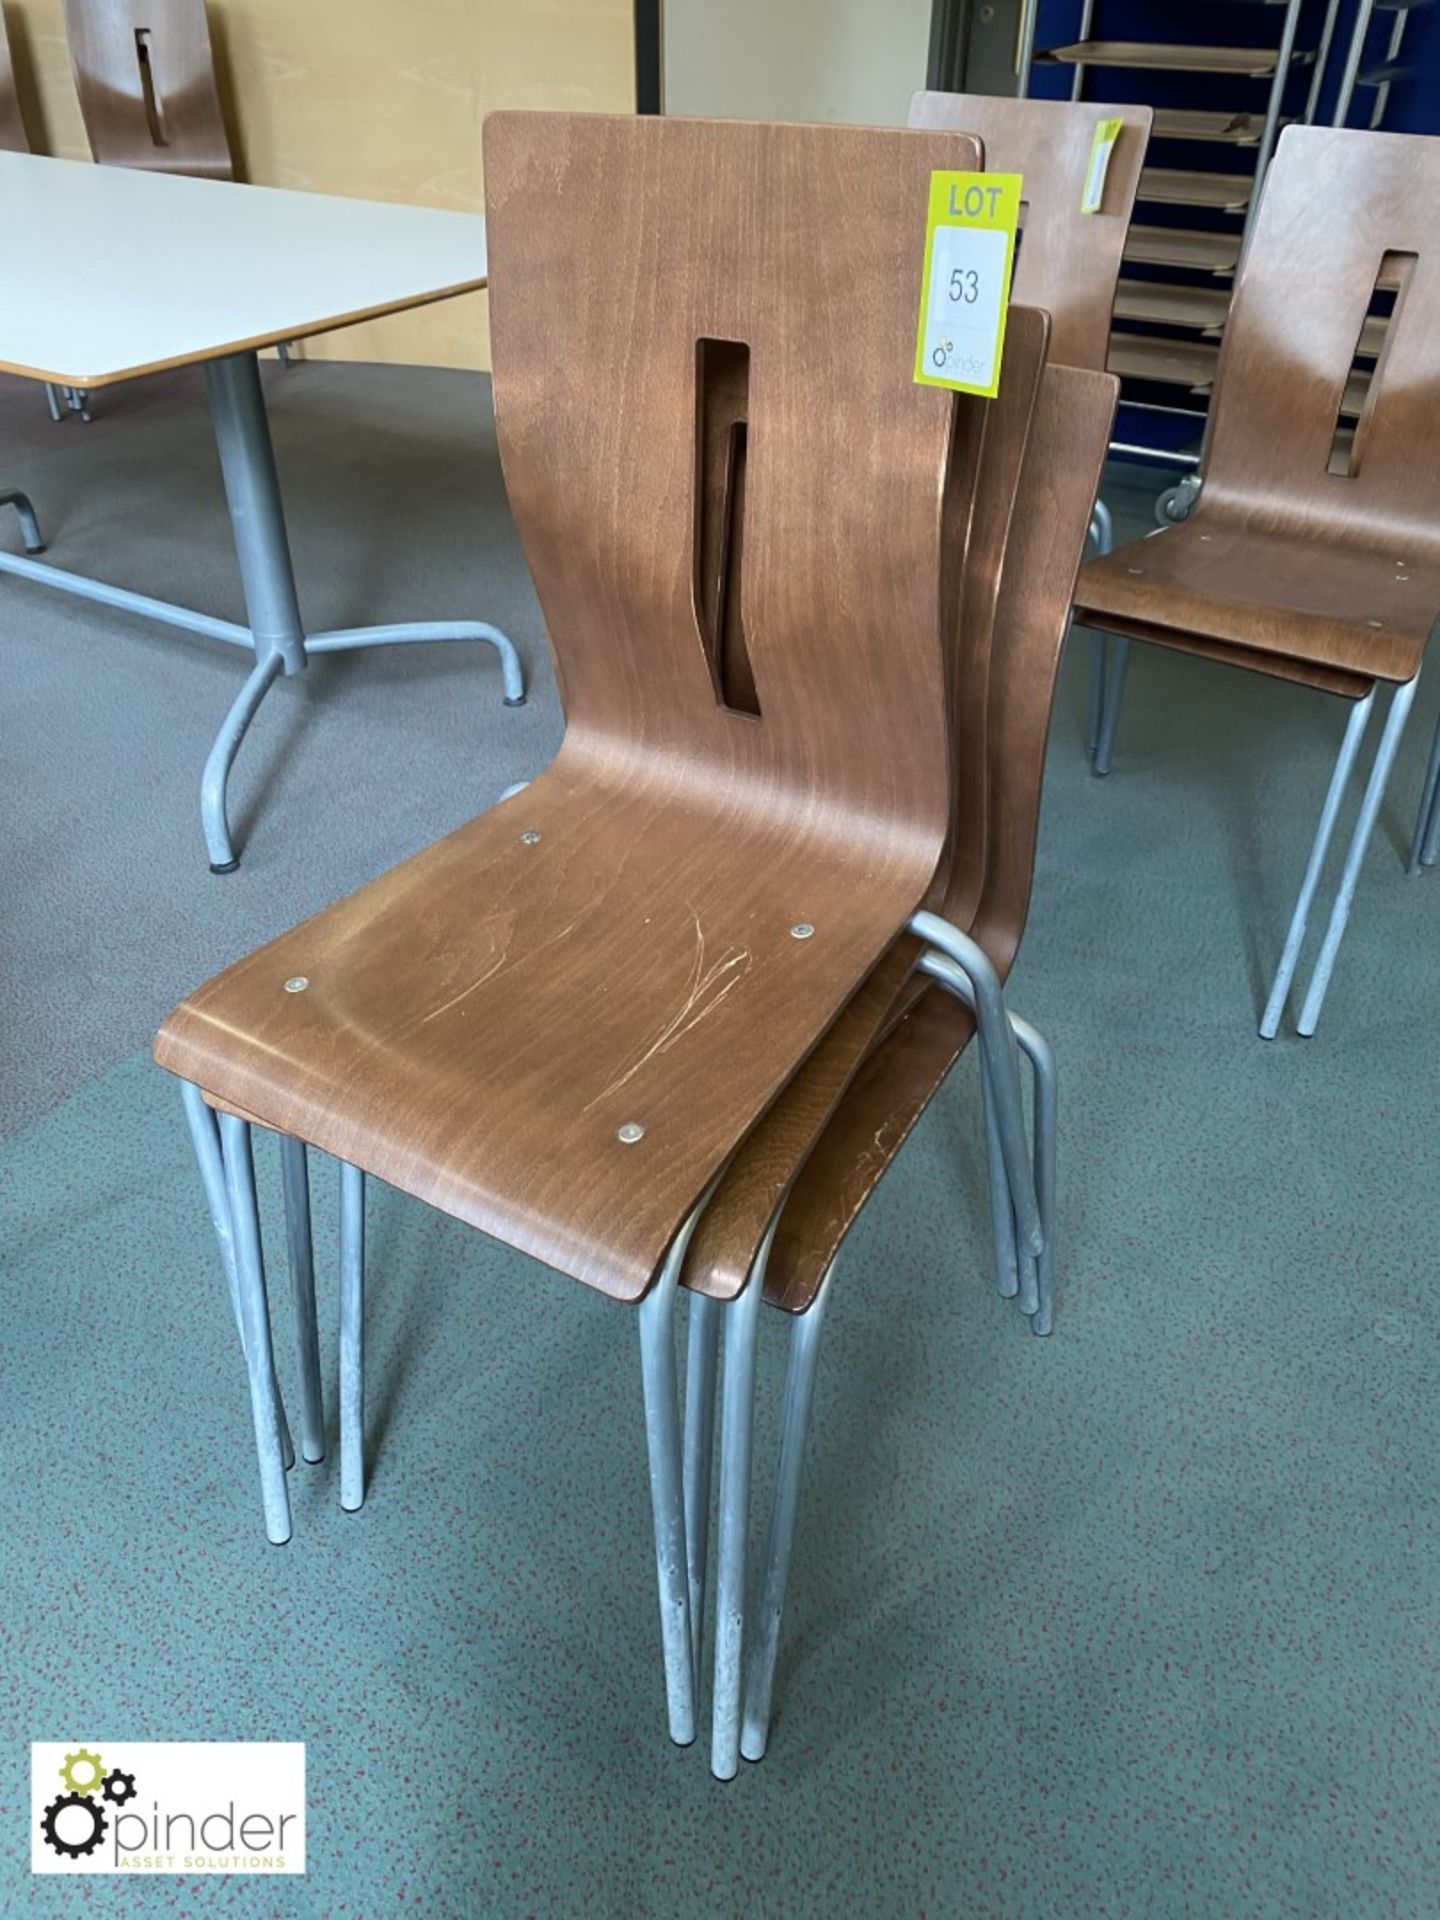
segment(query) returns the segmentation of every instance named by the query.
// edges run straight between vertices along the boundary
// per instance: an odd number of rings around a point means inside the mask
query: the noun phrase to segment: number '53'
[[[972,304],[978,299],[978,274],[977,270],[956,268],[951,272],[949,288],[949,297],[951,301]]]

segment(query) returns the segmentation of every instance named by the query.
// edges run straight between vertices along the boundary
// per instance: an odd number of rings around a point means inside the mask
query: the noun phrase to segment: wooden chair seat
[[[1104,619],[1104,630],[1125,640],[1138,640],[1304,686],[1352,700],[1364,697],[1375,685],[1374,677],[1260,652],[1224,642],[1205,640],[1195,635],[1107,614]]]
[[[1364,689],[1376,679],[1401,683],[1416,674],[1440,599],[1440,565],[1398,538],[1352,539],[1340,547],[1328,538],[1267,531],[1257,525],[1232,525],[1224,514],[1205,510],[1204,497],[1189,520],[1083,566],[1076,592],[1076,617],[1118,631],[1118,621],[1147,628],[1146,637],[1183,649],[1192,641],[1215,644],[1229,659],[1236,648],[1249,658],[1236,661],[1290,677],[1287,661],[1331,670]]]
[[[767,1303],[793,1315],[809,1310],[847,1234],[976,1031],[974,1015],[951,994],[926,982],[920,994],[860,1064],[829,1122],[819,1134],[793,1197],[781,1215],[766,1272],[765,1295]]]
[[[172,1013],[155,1043],[159,1063],[263,1124],[311,1142],[619,1299],[640,1298],[697,1200],[928,896],[951,826],[940,515],[955,445],[985,409],[911,380],[917,239],[892,210],[925,207],[933,168],[981,165],[978,141],[862,129],[500,114],[485,126],[497,422],[506,482],[558,660],[568,731],[555,765],[526,791],[229,969]],[[744,497],[710,486],[710,360],[723,361],[729,397],[741,352],[749,361]],[[711,510],[727,514],[727,545],[743,552],[732,619],[708,619],[705,584]],[[729,704],[720,639],[741,639],[759,714]],[[843,221],[831,218],[836,180],[853,193]],[[617,283],[615,261],[644,263]]]
[[[512,800],[248,957],[190,997],[165,1023],[155,1047],[159,1062],[260,1123],[299,1137],[621,1299],[642,1295],[679,1221],[892,939],[924,891],[895,894],[893,873],[868,871],[864,857],[842,864],[824,835],[797,833],[791,820],[752,816],[741,830],[675,804],[673,792],[608,789],[558,768]],[[632,1145],[618,1137],[630,1123],[645,1129]],[[815,935],[797,940],[791,927],[809,923]]]

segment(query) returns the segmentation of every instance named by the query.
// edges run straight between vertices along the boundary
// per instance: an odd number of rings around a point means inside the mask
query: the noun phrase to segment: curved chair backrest
[[[996,608],[1004,577],[1004,559],[1047,352],[1049,324],[1044,312],[1011,306],[999,393],[979,417],[961,414],[947,508],[947,541],[958,561],[946,597],[951,638],[952,831],[929,901],[968,926],[984,872],[989,801],[985,747]],[[687,1287],[726,1300],[743,1288],[763,1239],[789,1185],[858,1067],[907,1002],[919,944],[909,936],[896,940],[749,1135],[717,1184],[690,1242],[683,1277]]]
[[[1023,174],[1024,230],[1015,266],[1014,300],[1049,311],[1052,324],[1050,359],[1055,364],[1101,369],[1106,365],[1115,291],[1151,126],[1152,110],[1149,106],[1047,101],[921,91],[913,96],[908,124],[915,129],[970,131],[983,141],[989,170]],[[1099,211],[1088,215],[1080,211],[1098,124],[1108,118],[1119,118],[1123,124],[1110,158]]]
[[[1218,371],[1202,502],[1206,516],[1242,516],[1254,531],[1307,535],[1361,548],[1383,542],[1403,559],[1440,558],[1440,204],[1440,140],[1430,136],[1299,126],[1281,133],[1233,299]],[[1394,307],[1359,416],[1348,474],[1331,471],[1335,432],[1360,337],[1377,288],[1395,291]]]
[[[983,162],[978,143],[885,130],[650,118],[497,113],[484,124],[496,416],[507,489],[558,662],[568,722],[566,751],[610,758],[705,809],[791,818],[804,833],[830,832],[843,865],[868,841],[881,877],[948,820],[949,769],[941,621],[941,507],[949,468],[955,397],[912,381],[926,197],[931,169]],[[736,588],[749,685],[729,683],[708,589],[718,570],[703,521],[723,492],[706,482],[712,403],[728,430],[744,421],[743,559]]]
[[[81,111],[93,157],[99,163],[221,179],[233,178],[234,168],[218,92],[204,0],[65,0],[65,22]]]
[[[20,110],[3,6],[0,6],[0,150],[24,153],[31,151],[31,143]]]

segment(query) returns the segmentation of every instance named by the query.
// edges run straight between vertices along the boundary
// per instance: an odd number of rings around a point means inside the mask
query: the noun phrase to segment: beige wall
[[[479,129],[485,113],[498,106],[630,111],[634,104],[632,0],[210,0],[212,35],[235,121],[244,176],[258,183],[477,211],[483,208]],[[475,366],[488,364],[488,332],[483,294],[375,322],[310,342],[303,351],[314,355]],[[19,67],[27,58],[35,81],[41,125],[31,129],[41,149],[62,157],[88,157],[64,37],[61,0],[4,0]]]
[[[665,0],[665,106],[671,113],[903,125],[912,92],[925,84],[932,0]]]

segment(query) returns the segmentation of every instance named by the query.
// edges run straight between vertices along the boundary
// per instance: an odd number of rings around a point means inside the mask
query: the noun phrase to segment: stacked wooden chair
[[[64,0],[66,31],[83,122],[94,160],[103,164],[229,180],[235,175],[216,79],[205,0]]]
[[[732,1772],[740,1722],[752,1360],[762,1292],[814,1328],[834,1248],[903,1136],[979,1023],[999,1180],[1018,1265],[1043,1257],[1039,1198],[1022,1134],[1012,1025],[998,996],[1023,921],[1053,673],[1114,409],[1113,380],[1047,363],[1048,319],[1013,309],[1001,399],[992,404],[914,385],[911,374],[923,216],[931,170],[981,166],[981,142],[962,134],[498,114],[485,131],[497,426],[511,503],[550,632],[568,726],[554,765],[514,798],[227,970],[172,1013],[155,1043],[158,1061],[180,1077],[245,1350],[269,1537],[288,1538],[287,1437],[275,1377],[250,1138],[256,1124],[282,1135],[307,1458],[323,1449],[303,1141],[341,1160],[341,1500],[362,1501],[364,1176],[374,1174],[637,1310],[669,1725],[682,1744],[696,1733],[718,1335],[725,1347],[712,1764]],[[690,1378],[682,1427],[672,1320],[682,1278],[692,1290]],[[885,1149],[862,1153],[855,1119],[868,1099],[892,1116]]]
[[[1440,141],[1420,136],[1297,126],[1283,132],[1239,276],[1221,355],[1199,501],[1188,519],[1083,568],[1076,616],[1129,642],[1145,640],[1316,689],[1349,703],[1349,715],[1302,884],[1260,1025],[1263,1038],[1276,1034],[1293,981],[1339,813],[1382,687],[1391,698],[1297,1026],[1303,1036],[1314,1033],[1411,702],[1427,639],[1440,609],[1440,341],[1433,323],[1440,297]],[[1395,296],[1352,435],[1344,423],[1357,389],[1352,365],[1378,293]],[[1123,680],[1123,652],[1108,692],[1097,770],[1108,767]],[[1432,830],[1428,807],[1422,806],[1412,867]]]
[[[913,128],[968,130],[984,141],[990,170],[1020,173],[1025,181],[1023,234],[1015,265],[1014,298],[1050,312],[1052,325],[1050,357],[1055,364],[1100,370],[1107,365],[1116,288],[1153,121],[1149,105],[1066,102],[921,91],[913,96],[908,120]],[[1103,720],[1106,688],[1118,643],[1099,631],[1092,635],[1087,752],[1097,752]],[[1120,121],[1094,213],[1080,212],[1102,122]],[[1103,499],[1097,499],[1091,531],[1094,550],[1103,555],[1113,547],[1113,521]]]

